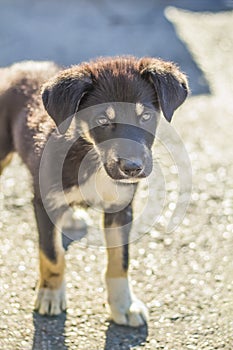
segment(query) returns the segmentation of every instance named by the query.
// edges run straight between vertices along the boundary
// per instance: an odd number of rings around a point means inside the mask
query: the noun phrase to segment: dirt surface
[[[174,57],[168,47],[166,53],[187,67],[190,76],[194,76],[194,93],[175,115],[172,136],[178,133],[188,153],[192,170],[192,186],[191,201],[182,223],[174,231],[167,233],[166,227],[178,197],[180,175],[174,165],[179,159],[171,159],[159,142],[154,146],[155,157],[166,186],[166,198],[159,220],[150,226],[152,211],[143,214],[141,225],[134,230],[141,237],[131,245],[131,274],[134,291],[149,306],[150,314],[149,326],[135,329],[116,326],[109,321],[103,277],[106,259],[103,248],[86,246],[87,241],[77,241],[70,244],[67,253],[67,294],[69,299],[67,313],[57,317],[42,317],[33,312],[33,307],[38,270],[37,236],[34,216],[31,204],[30,176],[16,156],[0,178],[0,267],[1,271],[0,292],[0,350],[10,350],[105,349],[109,350],[128,349],[155,349],[178,350],[188,349],[205,350],[220,349],[233,350],[233,173],[232,150],[232,121],[233,67],[232,63],[233,45],[233,13],[230,9],[233,2],[202,1],[203,7],[197,8],[197,1],[191,1],[189,10],[185,9],[184,2],[173,1],[173,6],[166,9],[166,18],[161,11],[165,6],[158,5],[162,23],[169,23],[169,33],[174,50]],[[6,37],[1,31],[0,42],[4,52],[0,60],[3,66],[12,62],[17,55],[23,56],[23,50],[4,42]],[[145,52],[150,45],[152,55],[156,55],[156,47],[171,46],[162,40],[164,28],[157,23],[157,33],[149,45],[146,39]],[[19,7],[13,12],[13,2],[0,3],[0,22],[6,21],[6,12],[12,10],[12,19],[19,15]],[[125,10],[113,6],[120,15],[116,18],[125,18],[125,13],[131,13],[128,1]],[[145,200],[143,184],[138,195],[139,211]],[[65,65],[75,59],[70,51]],[[98,218],[93,218],[93,226],[97,227]],[[126,49],[119,44],[119,54]],[[145,35],[146,27],[141,25],[140,29]],[[185,60],[182,55],[184,47],[187,54]],[[133,19],[137,18],[135,8],[132,13]],[[30,2],[20,1],[26,8]],[[78,60],[89,53],[85,51]],[[28,18],[25,22],[25,31],[28,25]],[[163,134],[163,122],[159,136]],[[155,207],[158,196],[155,192]],[[138,52],[143,54],[143,46]],[[143,16],[148,15],[144,8]],[[89,7],[93,6],[92,2],[88,2]],[[12,26],[17,25],[13,20]]]

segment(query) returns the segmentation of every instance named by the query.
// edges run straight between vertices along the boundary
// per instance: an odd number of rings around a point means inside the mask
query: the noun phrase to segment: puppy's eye
[[[149,121],[152,117],[152,115],[148,113],[144,113],[141,117],[141,119],[144,123],[145,122]]]
[[[102,117],[97,118],[97,121],[98,125],[102,126],[106,126],[109,125],[110,122],[108,118],[104,116],[100,116]]]

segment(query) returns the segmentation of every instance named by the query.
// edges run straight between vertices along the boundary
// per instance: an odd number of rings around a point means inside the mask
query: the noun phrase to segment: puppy
[[[0,90],[0,172],[9,162],[13,152],[17,152],[32,174],[34,194],[33,202],[39,235],[40,278],[35,308],[41,314],[57,315],[66,309],[64,274],[65,266],[64,250],[62,244],[60,223],[65,210],[73,203],[83,206],[97,205],[102,210],[104,217],[104,228],[108,262],[106,272],[106,284],[112,319],[118,324],[139,327],[147,321],[147,310],[144,304],[133,295],[128,276],[129,254],[129,235],[133,218],[132,203],[138,182],[149,175],[152,169],[152,158],[151,149],[154,139],[160,111],[170,123],[174,112],[186,99],[188,92],[188,86],[186,78],[174,64],[153,58],[115,57],[117,58],[102,58],[63,70],[51,62],[23,62],[0,70],[1,79]]]

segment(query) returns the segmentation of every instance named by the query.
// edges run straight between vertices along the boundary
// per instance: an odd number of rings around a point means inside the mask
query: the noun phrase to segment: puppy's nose
[[[139,175],[142,171],[143,169],[143,165],[141,160],[140,159],[136,159],[132,160],[126,159],[121,158],[120,160],[119,158],[119,166],[122,172],[126,175],[130,177],[135,177]]]

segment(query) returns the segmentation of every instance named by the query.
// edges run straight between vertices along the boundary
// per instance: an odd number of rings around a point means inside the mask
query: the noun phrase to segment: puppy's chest
[[[77,204],[86,206],[97,207],[104,210],[113,208],[119,210],[123,209],[126,206],[132,201],[135,191],[135,186],[130,184],[128,185],[122,184],[113,180],[108,176],[106,174],[104,170],[100,170],[89,177],[86,182],[79,186],[74,186],[70,189],[61,193],[57,193],[52,195],[52,199],[51,203],[53,207],[59,207],[63,205],[64,201],[69,205],[72,204]]]

